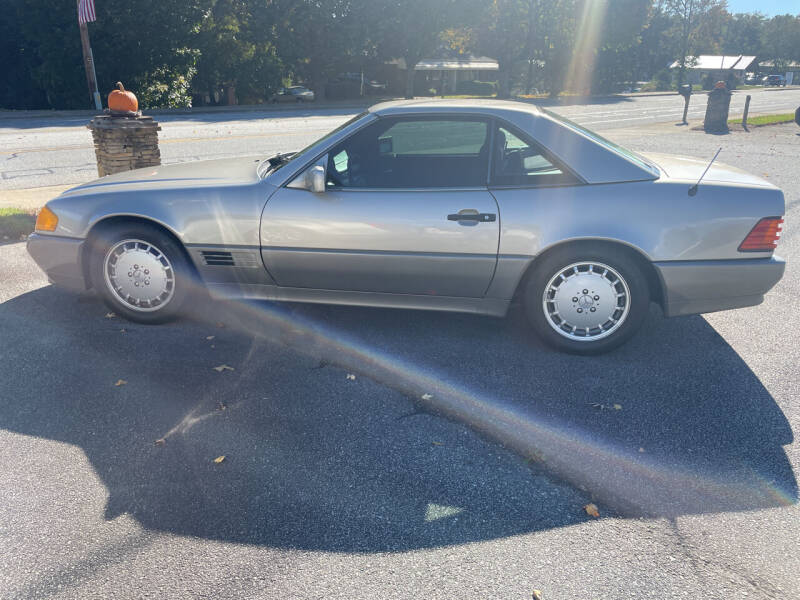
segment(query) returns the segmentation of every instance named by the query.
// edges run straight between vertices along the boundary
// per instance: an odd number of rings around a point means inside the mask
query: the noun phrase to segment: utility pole
[[[100,95],[97,88],[97,81],[92,50],[90,44],[87,24],[79,21],[79,26],[84,63],[89,91],[91,101],[92,101],[96,110],[102,110],[102,103]],[[77,5],[80,6],[80,0],[77,0]]]

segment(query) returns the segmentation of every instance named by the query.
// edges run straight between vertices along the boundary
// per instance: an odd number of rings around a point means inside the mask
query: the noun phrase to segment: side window
[[[331,157],[331,163],[336,173],[341,174],[346,173],[348,169],[348,157],[347,150],[343,149],[341,151]]]
[[[537,146],[524,140],[509,129],[503,126],[498,126],[495,137],[494,150],[492,160],[492,176],[491,183],[495,185],[547,185],[572,184],[577,183],[575,177],[562,169],[548,158],[543,151]]]
[[[351,136],[331,151],[327,170],[329,187],[354,188],[421,188],[468,187],[485,186],[488,171],[489,151],[489,126],[487,121],[474,118],[383,118]]]

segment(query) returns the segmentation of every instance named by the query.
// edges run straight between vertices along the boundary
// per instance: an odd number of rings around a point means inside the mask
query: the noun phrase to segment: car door
[[[496,266],[499,237],[499,216],[496,202],[487,187],[491,132],[488,120],[475,117],[408,117],[380,118],[329,150],[323,159],[326,169],[326,189],[321,194],[289,185],[276,191],[266,204],[261,221],[262,256],[268,270],[279,285],[291,287],[403,294],[482,297],[491,281]]]

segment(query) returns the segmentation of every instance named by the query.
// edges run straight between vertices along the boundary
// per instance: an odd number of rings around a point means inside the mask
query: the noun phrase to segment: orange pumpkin
[[[134,112],[138,111],[138,101],[135,95],[131,92],[125,90],[123,85],[120,81],[116,83],[118,89],[112,91],[108,97],[108,107],[113,111],[129,111]]]

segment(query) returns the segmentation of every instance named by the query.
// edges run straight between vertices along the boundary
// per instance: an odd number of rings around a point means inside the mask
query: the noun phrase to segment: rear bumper
[[[778,256],[772,258],[702,261],[674,261],[653,263],[662,281],[664,293],[664,311],[667,316],[687,315],[725,310],[757,305],[762,302],[766,293],[779,282],[784,273],[786,262]]]
[[[28,237],[27,246],[27,251],[37,264],[45,273],[53,284],[76,291],[84,291],[87,287],[81,263],[84,239],[45,235],[34,233]]]

